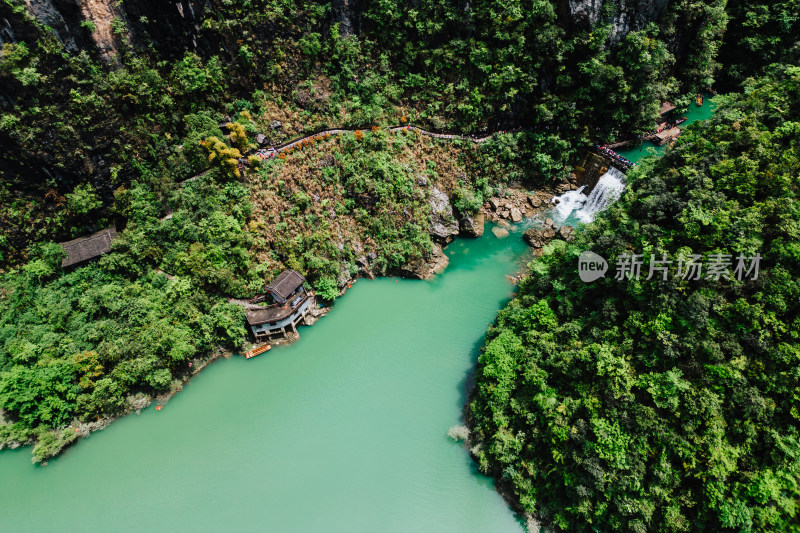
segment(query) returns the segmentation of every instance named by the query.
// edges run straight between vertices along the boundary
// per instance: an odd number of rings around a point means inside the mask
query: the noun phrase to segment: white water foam
[[[554,214],[561,224],[572,218],[583,223],[588,223],[593,221],[598,213],[606,209],[618,200],[625,188],[624,179],[624,173],[612,167],[600,178],[589,196],[583,195],[584,185],[575,191],[569,191],[558,197],[554,197],[552,201],[555,205]]]

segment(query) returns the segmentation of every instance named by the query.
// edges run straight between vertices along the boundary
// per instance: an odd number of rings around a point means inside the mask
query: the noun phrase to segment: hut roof
[[[673,104],[668,101],[665,101],[661,106],[659,113],[659,115],[664,115],[672,111],[676,108]]]
[[[112,226],[86,237],[83,237],[59,244],[63,247],[68,256],[62,260],[62,267],[67,267],[94,259],[111,250],[111,243],[117,235],[116,228]]]
[[[288,269],[280,273],[271,283],[266,286],[266,292],[276,295],[283,299],[287,298],[305,281],[304,277],[294,270]]]
[[[246,309],[246,315],[247,321],[250,326],[255,326],[271,322],[276,322],[284,319],[291,315],[293,311],[292,307],[288,305],[273,305],[273,306],[257,309]]]

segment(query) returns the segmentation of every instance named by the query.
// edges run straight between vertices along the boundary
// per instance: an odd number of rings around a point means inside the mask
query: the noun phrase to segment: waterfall
[[[618,200],[625,188],[624,180],[625,174],[615,168],[611,167],[599,180],[588,197],[583,192],[584,186],[575,191],[569,191],[560,196],[553,198],[553,203],[557,204],[555,208],[555,216],[563,225],[569,218],[574,217],[578,222],[588,223],[594,220],[596,215]]]
[[[569,191],[558,197],[553,198],[552,202],[556,204],[555,209],[559,218],[566,220],[572,212],[584,205],[588,198],[582,192],[585,188],[585,186],[581,186],[577,191]]]
[[[625,188],[624,181],[625,175],[615,168],[611,167],[598,181],[582,208],[575,214],[582,222],[587,223],[593,221],[597,213],[601,212],[618,200]]]

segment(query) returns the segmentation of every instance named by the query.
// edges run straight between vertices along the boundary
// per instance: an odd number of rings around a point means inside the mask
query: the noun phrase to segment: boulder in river
[[[528,245],[536,249],[541,248],[547,243],[548,239],[545,238],[540,229],[533,228],[526,230],[523,234],[523,238]]]
[[[510,211],[510,217],[512,221],[512,222],[516,223],[521,221],[522,219],[522,215],[520,210],[516,208],[512,208]]]
[[[504,238],[509,236],[509,232],[507,229],[497,226],[493,228],[492,229],[492,233],[498,238]]]

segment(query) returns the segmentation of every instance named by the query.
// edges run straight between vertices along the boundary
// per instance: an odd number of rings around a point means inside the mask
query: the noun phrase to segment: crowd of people
[[[608,147],[608,145],[597,145],[596,147],[598,151],[602,154],[607,156],[616,161],[627,168],[635,166],[635,164],[626,158],[617,153]]]

